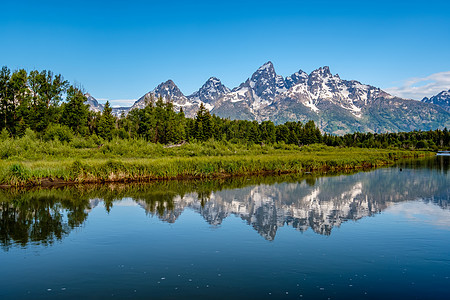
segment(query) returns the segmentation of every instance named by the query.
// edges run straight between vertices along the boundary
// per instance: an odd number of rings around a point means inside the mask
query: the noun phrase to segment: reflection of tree
[[[59,199],[44,193],[44,195],[34,195],[30,197],[26,194],[18,198],[11,201],[0,203],[0,233],[1,245],[6,250],[14,244],[25,246],[30,243],[47,245],[61,239],[70,232],[73,228],[81,225],[87,217],[85,210],[87,208],[86,203],[81,204],[65,199]]]
[[[162,221],[174,223],[187,206],[196,211],[211,225],[220,225],[224,219],[233,214],[244,220],[266,239],[273,240],[278,229],[285,225],[293,227],[302,232],[310,228],[317,233],[329,235],[332,229],[347,220],[355,220],[380,212],[393,203],[403,201],[420,199],[433,202],[443,208],[448,208],[450,201],[450,191],[447,172],[449,165],[448,158],[431,161],[421,161],[410,164],[399,163],[398,169],[382,170],[367,173],[361,172],[347,177],[340,174],[329,174],[325,177],[321,177],[317,174],[224,178],[216,180],[194,181],[160,181],[143,184],[133,184],[89,185],[48,189],[18,190],[0,190],[0,245],[6,250],[15,244],[25,246],[31,243],[47,245],[59,240],[69,234],[73,228],[82,225],[86,219],[90,210],[102,201],[108,213],[113,207],[115,202],[127,198],[133,199],[150,215],[158,216]]]

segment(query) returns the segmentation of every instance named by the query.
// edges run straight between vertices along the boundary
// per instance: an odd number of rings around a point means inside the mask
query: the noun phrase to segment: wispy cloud
[[[411,78],[404,81],[400,87],[393,87],[385,89],[385,91],[395,96],[413,99],[420,100],[425,97],[430,97],[435,95],[445,90],[450,90],[450,71],[445,72],[435,73],[423,78]]]
[[[98,102],[103,104],[107,101],[109,101],[110,105],[113,107],[128,107],[133,105],[136,100],[137,99],[103,99],[101,98],[96,100],[100,101]]]

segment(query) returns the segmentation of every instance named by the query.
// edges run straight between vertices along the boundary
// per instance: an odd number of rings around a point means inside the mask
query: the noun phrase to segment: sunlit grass
[[[162,145],[149,143],[143,140],[114,140],[99,147],[86,143],[83,147],[94,146],[90,148],[81,148],[79,144],[62,143],[58,141],[45,142],[38,140],[27,140],[26,137],[18,140],[5,140],[1,142],[0,183],[5,185],[40,185],[43,179],[85,183],[90,182],[147,181],[158,179],[189,178],[207,178],[237,175],[271,173],[295,173],[320,170],[340,170],[375,167],[391,163],[400,158],[424,156],[432,153],[426,152],[377,149],[327,147],[322,144],[299,147],[294,145],[276,144],[272,145],[238,144],[210,141],[202,143],[186,144],[180,147],[166,148]]]

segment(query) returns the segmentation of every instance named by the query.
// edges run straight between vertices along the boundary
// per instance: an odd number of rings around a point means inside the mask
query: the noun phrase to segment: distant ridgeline
[[[256,118],[252,120],[239,120],[241,116],[220,117],[219,103],[211,102],[205,95],[214,96],[211,86],[223,96],[235,93],[230,103],[245,103],[240,97],[247,94],[240,90],[260,89],[262,94],[256,98],[259,102],[258,111],[264,108],[270,111],[276,103],[268,104],[262,98],[270,89],[261,90],[261,83],[274,79],[287,92],[298,87],[306,75],[297,73],[285,79],[274,73],[272,64],[268,63],[262,67],[243,85],[231,91],[224,87],[218,88],[218,79],[211,79],[193,97],[198,105],[194,114],[188,99],[182,105],[166,95],[150,92],[137,101],[134,109],[123,108],[120,118],[114,114],[109,102],[97,110],[89,109],[88,101],[93,102],[93,98],[68,82],[60,75],[55,75],[49,71],[32,71],[28,73],[23,69],[12,72],[6,67],[2,68],[0,75],[0,139],[23,136],[27,130],[35,132],[37,137],[46,140],[58,140],[62,142],[70,142],[74,136],[95,137],[100,145],[102,140],[141,138],[153,143],[178,144],[185,142],[205,141],[210,139],[240,143],[274,144],[281,143],[303,145],[315,143],[323,143],[331,146],[388,147],[446,149],[450,147],[450,135],[446,128],[432,130],[395,133],[371,133],[371,128],[359,127],[369,133],[356,133],[337,136],[326,132],[330,127],[324,126],[324,119],[312,116],[303,120],[289,121],[293,118],[287,118],[264,120]],[[436,111],[439,122],[425,124],[434,124],[436,129],[450,122],[450,114],[436,105],[412,100],[407,100],[409,108],[419,103],[419,107],[427,106]],[[400,103],[392,97],[386,100],[374,99],[378,106],[371,105],[372,113],[386,114],[390,109],[387,105],[392,102],[393,107]],[[323,106],[310,102],[312,111],[320,110],[322,114],[331,115],[345,123],[345,119],[331,107]],[[415,111],[417,115],[411,116],[414,120],[418,118],[432,118],[433,115],[425,115]],[[307,80],[310,83],[312,74],[327,76],[329,69],[320,69],[322,73],[310,74]],[[406,115],[399,115],[396,109],[397,122],[407,122]],[[358,108],[348,106],[354,111],[353,117],[360,118]],[[235,113],[242,112],[242,108],[232,106]],[[392,125],[393,132],[400,127]],[[300,116],[301,112],[291,114]],[[286,123],[280,124],[282,119]],[[182,97],[178,94],[173,96]]]
[[[328,67],[319,68],[308,74],[301,70],[287,77],[276,74],[273,64],[269,61],[257,70],[244,82],[232,89],[223,85],[219,79],[214,77],[209,78],[199,90],[186,97],[172,80],[167,80],[140,98],[130,107],[113,108],[113,114],[119,116],[136,108],[144,108],[147,100],[162,98],[173,102],[176,109],[183,109],[187,117],[194,118],[202,103],[211,113],[220,117],[261,122],[271,120],[277,125],[288,121],[293,122],[313,120],[322,132],[338,135],[355,132],[368,132],[379,133],[442,129],[450,127],[450,92],[445,91],[429,99],[425,98],[421,101],[402,99],[391,95],[379,88],[352,80],[341,79],[337,74],[333,75]],[[87,95],[91,110],[102,111],[102,106],[91,95]]]

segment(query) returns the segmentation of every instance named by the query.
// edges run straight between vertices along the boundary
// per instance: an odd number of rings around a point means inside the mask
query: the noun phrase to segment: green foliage
[[[58,140],[62,142],[70,142],[73,138],[74,136],[72,131],[68,126],[57,124],[50,124],[47,128],[43,137],[44,140],[47,141],[54,140]]]
[[[83,135],[87,133],[87,127],[88,105],[84,104],[87,99],[80,90],[72,86],[67,90],[67,102],[62,106],[62,110],[61,123],[71,128],[74,133]]]
[[[10,136],[10,135],[7,129],[5,128],[4,127],[1,131],[0,136],[0,140],[3,140],[1,141],[7,140]]]
[[[29,128],[27,128],[24,133],[24,137],[23,135],[22,140],[23,140],[29,143],[33,143],[37,138],[37,134],[32,130]]]
[[[44,131],[50,122],[59,119],[60,109],[60,102],[68,84],[61,75],[55,75],[50,71],[40,71],[32,70],[29,74],[23,69],[12,72],[7,67],[3,67],[0,73],[0,128],[7,128],[10,133],[14,136],[20,136],[24,134],[25,128],[29,127],[36,131],[40,132]]]
[[[21,164],[15,164],[10,165],[7,171],[5,178],[9,184],[14,185],[21,185],[28,182],[27,181],[31,178],[31,171],[25,167]]]
[[[194,126],[194,136],[196,140],[201,141],[205,141],[212,137],[213,135],[213,127],[212,118],[209,112],[202,103],[201,104],[196,116]]]
[[[163,101],[162,96],[154,103],[153,98],[148,102],[145,108],[138,110],[133,110],[128,114],[126,123],[129,134],[130,137],[137,136],[145,138],[146,140],[154,143],[171,144],[181,142],[185,137],[185,127],[186,119],[183,112],[175,112],[173,104],[171,101]]]
[[[61,76],[45,70],[41,71],[34,70],[28,73],[24,70],[11,71],[5,65],[0,72],[0,130],[6,129],[10,136],[17,138],[25,135],[27,129],[31,129],[46,140],[57,140],[69,141],[73,139],[68,131],[50,124],[58,124],[69,127],[75,135],[92,136],[97,145],[104,143],[97,138],[109,141],[116,137],[122,139],[144,139],[152,143],[175,144],[185,141],[192,142],[203,142],[212,139],[216,141],[226,141],[236,144],[244,144],[250,147],[254,144],[267,145],[278,143],[280,149],[287,145],[295,145],[300,146],[321,143],[331,146],[397,149],[425,149],[433,151],[450,148],[450,135],[447,129],[437,130],[378,134],[358,132],[341,136],[336,136],[322,133],[313,121],[302,122],[288,122],[276,125],[271,121],[258,122],[254,121],[222,119],[211,114],[202,103],[194,119],[186,118],[181,108],[178,113],[170,99],[149,99],[145,108],[132,111],[118,119],[113,116],[109,102],[106,103],[103,113],[90,112],[85,102],[86,98],[79,89],[69,85]],[[14,152],[10,147],[2,153],[7,157]],[[84,143],[78,140],[78,149]],[[60,104],[66,92],[65,102]]]
[[[113,135],[113,131],[115,127],[115,118],[112,114],[112,109],[110,106],[109,101],[107,101],[104,107],[104,109],[101,116],[99,120],[98,129],[98,135],[104,139],[107,140],[111,140]]]

